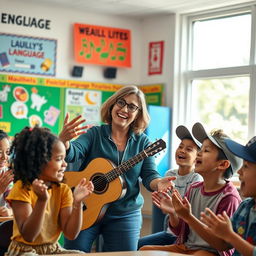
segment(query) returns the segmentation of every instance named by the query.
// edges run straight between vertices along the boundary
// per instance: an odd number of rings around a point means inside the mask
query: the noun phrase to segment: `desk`
[[[3,222],[9,220],[13,220],[13,216],[9,216],[7,217],[0,217],[0,222]]]
[[[156,251],[127,251],[123,252],[109,252],[93,253],[89,253],[87,254],[86,255],[91,256],[183,256],[186,254],[172,253],[174,252]],[[68,256],[66,255],[73,256],[80,256],[85,254],[58,254],[58,256]]]

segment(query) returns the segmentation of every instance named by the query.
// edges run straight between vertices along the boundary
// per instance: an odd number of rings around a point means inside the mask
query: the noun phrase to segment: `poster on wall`
[[[160,41],[156,42],[150,42],[149,45],[149,56],[148,71],[148,75],[162,74],[163,61],[164,47],[164,41]]]
[[[101,121],[100,114],[100,109],[102,101],[102,93],[99,91],[90,90],[74,89],[67,89],[66,92],[66,113],[69,113],[70,117],[70,120],[81,114],[84,119],[86,120],[85,124],[92,125],[100,125]]]
[[[60,79],[50,78],[15,75],[0,74],[0,128],[6,132],[12,137],[25,126],[33,127],[37,125],[49,128],[54,134],[59,134],[63,127],[65,115],[68,111],[72,119],[81,113],[85,120],[87,125],[101,125],[100,110],[101,105],[118,90],[124,86],[120,84],[102,83]],[[145,93],[147,105],[163,105],[163,84],[140,85],[140,89]]]
[[[10,136],[14,136],[18,132],[25,126],[34,127],[35,125],[42,126],[49,128],[53,133],[58,134],[59,126],[64,124],[60,118],[60,115],[62,111],[62,103],[64,100],[64,93],[61,93],[62,88],[38,86],[37,79],[24,80],[22,81],[18,82],[0,81],[0,129],[6,131]],[[59,94],[59,98],[55,96]]]
[[[56,59],[57,41],[53,39],[42,38],[26,36],[16,35],[12,34],[0,33],[0,71],[6,72],[19,73],[23,73],[39,75],[55,76],[56,70]]]
[[[86,24],[74,24],[74,49],[75,61],[82,63],[102,65],[106,66],[115,67],[131,67],[131,34],[130,30],[117,28],[90,25]]]

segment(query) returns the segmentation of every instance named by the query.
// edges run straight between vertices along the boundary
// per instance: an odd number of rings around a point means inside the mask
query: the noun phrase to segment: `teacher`
[[[83,170],[94,158],[104,158],[110,160],[117,166],[136,155],[145,149],[150,145],[150,141],[148,137],[144,132],[148,125],[150,120],[143,92],[135,86],[125,86],[120,89],[103,104],[101,110],[101,120],[106,124],[92,127],[85,132],[84,130],[87,126],[79,126],[85,121],[79,116],[69,122],[69,114],[66,115],[63,129],[59,136],[65,145],[67,151],[66,162],[73,162],[81,160],[82,164],[79,170]],[[168,190],[172,188],[172,177],[161,178],[158,172],[153,157],[147,157],[137,164],[122,175],[126,183],[127,190],[124,197],[110,204],[103,218],[97,223],[87,229],[81,231],[77,238],[71,241],[65,238],[64,247],[68,249],[75,249],[90,252],[94,240],[101,234],[104,240],[103,251],[136,251],[142,223],[142,218],[141,209],[144,201],[140,191],[140,177],[143,185],[150,191],[161,190]],[[69,141],[77,136],[79,136],[76,140]]]

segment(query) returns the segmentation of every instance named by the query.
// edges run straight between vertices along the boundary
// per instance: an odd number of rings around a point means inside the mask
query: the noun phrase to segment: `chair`
[[[13,220],[8,220],[1,223],[0,224],[0,238],[1,236],[0,243],[0,256],[3,256],[5,252],[6,252],[11,241],[11,237],[13,233]]]

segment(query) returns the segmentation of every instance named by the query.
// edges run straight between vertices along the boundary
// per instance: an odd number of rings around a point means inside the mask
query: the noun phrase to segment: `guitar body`
[[[80,182],[82,178],[86,178],[87,181],[92,181],[95,187],[94,192],[83,201],[84,205],[83,210],[83,219],[82,230],[86,229],[90,227],[96,223],[103,217],[106,210],[108,206],[108,204],[121,198],[125,195],[126,191],[125,182],[121,176],[118,177],[110,182],[110,183],[105,180],[104,175],[105,174],[112,170],[115,166],[112,162],[106,159],[102,158],[97,158],[92,160],[84,170],[79,172],[75,172],[71,171],[65,172],[65,182],[72,190]]]
[[[166,148],[166,143],[161,139],[150,145],[148,147],[130,159],[122,163],[117,167],[110,161],[106,159],[102,158],[96,158],[90,162],[86,168],[82,171],[78,172],[65,172],[65,181],[73,190],[81,180],[82,178],[86,178],[87,181],[92,181],[94,186],[94,190],[92,194],[87,198],[83,201],[84,205],[83,210],[83,219],[82,230],[87,229],[93,225],[103,217],[105,213],[109,203],[113,202],[121,198],[125,195],[126,191],[126,184],[123,178],[122,179],[122,174],[129,170],[138,163],[147,157],[152,156]]]

